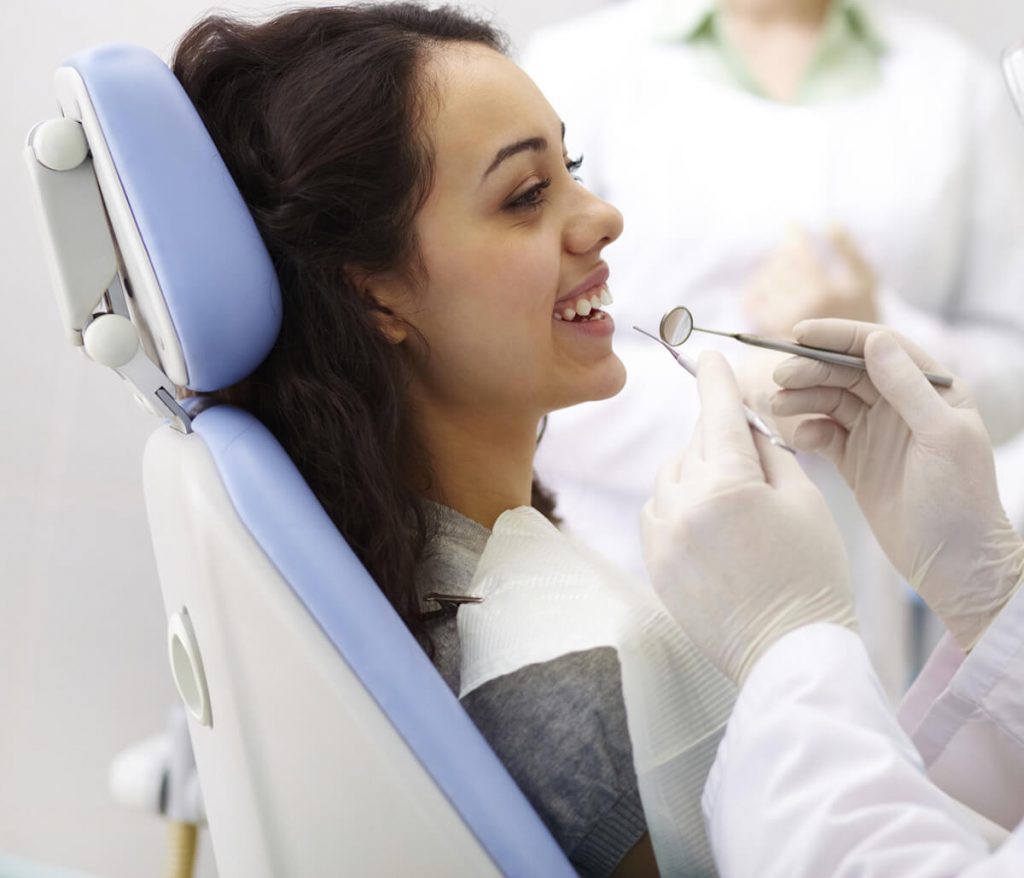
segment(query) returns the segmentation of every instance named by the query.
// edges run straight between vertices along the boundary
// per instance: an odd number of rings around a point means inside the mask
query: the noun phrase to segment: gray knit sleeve
[[[621,686],[621,672],[617,652],[609,646],[564,655],[551,661],[527,666],[491,681],[463,697],[462,704],[579,872],[583,876],[609,876],[624,856],[647,831],[637,786]]]

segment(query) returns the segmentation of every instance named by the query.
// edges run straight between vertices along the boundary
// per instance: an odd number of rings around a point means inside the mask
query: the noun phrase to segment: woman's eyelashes
[[[506,205],[506,208],[512,211],[524,209],[538,209],[544,202],[543,192],[550,186],[552,182],[551,178],[545,178],[529,188],[524,192]]]
[[[577,173],[583,165],[583,155],[581,154],[577,159],[568,159],[566,156],[566,167],[573,179],[578,182],[582,182],[582,178]]]
[[[506,205],[507,210],[515,211],[524,209],[535,210],[540,208],[545,201],[543,192],[552,185],[552,178],[548,177],[543,179],[529,188]],[[573,180],[579,182],[580,178],[576,173],[582,165],[583,159],[582,155],[576,159],[566,159],[566,168]]]

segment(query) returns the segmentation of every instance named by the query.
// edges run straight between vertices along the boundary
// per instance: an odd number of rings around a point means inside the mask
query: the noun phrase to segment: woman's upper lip
[[[577,299],[584,293],[595,287],[599,287],[607,282],[610,273],[607,264],[602,262],[590,275],[568,293],[556,300],[555,305],[568,304]]]

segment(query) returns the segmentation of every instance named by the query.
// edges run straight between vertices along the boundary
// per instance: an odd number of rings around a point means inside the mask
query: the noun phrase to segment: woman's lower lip
[[[583,321],[576,321],[554,320],[553,322],[556,326],[563,327],[567,331],[592,337],[603,337],[612,335],[614,328],[614,322],[610,314],[602,312],[606,315],[602,318]]]

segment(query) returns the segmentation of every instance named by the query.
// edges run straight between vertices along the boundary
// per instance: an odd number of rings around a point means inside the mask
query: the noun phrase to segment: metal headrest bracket
[[[126,297],[120,255],[103,202],[82,124],[67,117],[39,123],[29,134],[24,154],[51,272],[68,341],[75,346],[82,346],[90,358],[112,369],[135,388],[136,399],[153,414],[168,419],[173,427],[185,433],[191,432],[191,420],[175,399],[175,385],[145,352]]]

